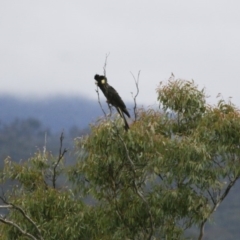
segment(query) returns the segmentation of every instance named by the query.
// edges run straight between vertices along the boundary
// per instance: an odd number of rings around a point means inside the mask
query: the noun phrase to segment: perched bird
[[[105,76],[97,75],[97,73],[94,77],[95,81],[96,79],[96,84],[101,90],[105,96],[107,100],[108,103],[115,107],[122,118],[123,118],[125,125],[124,127],[126,131],[127,130],[129,129],[129,126],[124,115],[125,113],[130,119],[130,115],[126,107],[126,106],[116,90],[111,86],[108,84],[107,79]]]

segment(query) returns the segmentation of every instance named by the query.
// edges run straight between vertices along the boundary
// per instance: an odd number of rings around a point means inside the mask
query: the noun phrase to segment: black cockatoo
[[[97,73],[94,77],[95,81],[96,79],[96,84],[101,90],[105,96],[107,100],[108,103],[115,107],[122,118],[123,118],[125,125],[124,127],[126,131],[127,130],[129,129],[129,126],[127,122],[124,114],[126,114],[130,119],[130,115],[126,107],[126,106],[116,90],[111,86],[108,84],[107,79],[105,76],[97,75]]]

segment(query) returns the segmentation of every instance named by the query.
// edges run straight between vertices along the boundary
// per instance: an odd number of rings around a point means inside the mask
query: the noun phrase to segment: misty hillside
[[[72,150],[74,145],[73,139],[82,135],[89,131],[89,124],[96,122],[98,118],[102,117],[104,115],[98,102],[97,95],[95,100],[90,100],[83,97],[65,97],[61,96],[57,97],[51,97],[39,99],[23,99],[10,96],[0,96],[1,107],[0,116],[0,155],[1,159],[5,159],[9,155],[14,161],[18,161],[22,159],[27,159],[31,156],[38,150],[43,148],[45,139],[45,135],[47,135],[47,145],[48,149],[55,154],[58,152],[59,142],[59,136],[63,130],[65,138],[64,142],[64,146]],[[102,95],[101,103],[106,113],[110,111],[109,110],[104,98]]]
[[[95,121],[98,117],[102,116],[102,112],[100,108],[96,97],[96,101],[87,99],[82,97],[55,97],[38,100],[26,99],[21,99],[9,96],[0,96],[1,107],[0,116],[0,123],[7,123],[12,122],[15,118],[22,119],[33,118],[37,119],[45,126],[51,128],[52,132],[57,132],[71,128],[72,126],[76,126],[79,128],[87,128],[90,123]]]
[[[25,160],[32,156],[38,150],[42,150],[45,143],[45,136],[47,136],[47,148],[54,154],[58,153],[59,145],[59,138],[62,131],[64,131],[64,147],[69,148],[68,155],[69,155],[74,145],[73,139],[85,133],[89,130],[89,124],[94,122],[103,114],[97,100],[89,100],[82,97],[55,97],[43,99],[23,99],[10,96],[0,96],[1,107],[0,116],[0,156],[2,160],[9,156],[15,161]],[[1,167],[4,161],[1,161],[0,165]]]
[[[57,154],[59,149],[59,138],[62,130],[64,130],[64,147],[69,149],[66,158],[68,163],[75,159],[73,154],[74,138],[86,133],[88,129],[89,124],[95,122],[97,118],[103,116],[103,114],[97,100],[89,100],[82,97],[61,97],[47,98],[44,100],[23,100],[16,98],[3,95],[0,99],[1,103],[0,120],[0,159],[1,157],[0,168],[3,164],[3,161],[8,155],[15,161],[25,160],[32,156],[38,149],[43,150],[45,134],[47,133],[47,147],[53,154]],[[238,226],[240,219],[240,194],[239,190],[240,186],[240,182],[238,181],[222,204],[220,206],[216,213],[212,224],[207,224],[206,231],[210,237],[205,239],[236,239],[236,236],[240,236],[240,230]],[[107,106],[102,97],[102,103],[107,113],[108,111]],[[127,103],[127,106],[131,109],[131,105]]]

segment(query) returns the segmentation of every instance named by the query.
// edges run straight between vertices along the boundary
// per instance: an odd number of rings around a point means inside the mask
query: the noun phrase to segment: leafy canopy
[[[193,81],[175,80],[172,76],[166,84],[161,83],[157,89],[157,98],[162,110],[150,109],[137,109],[137,117],[130,127],[129,131],[125,132],[122,127],[122,121],[118,118],[105,118],[92,125],[90,134],[75,140],[77,150],[76,161],[72,166],[66,167],[62,159],[58,167],[58,176],[65,176],[67,183],[58,188],[53,187],[51,183],[54,165],[58,160],[53,157],[47,157],[39,153],[34,157],[26,162],[17,164],[7,160],[1,176],[5,182],[10,179],[14,181],[12,190],[7,193],[8,201],[23,208],[38,226],[44,239],[185,239],[185,230],[195,226],[199,228],[198,238],[202,239],[204,231],[204,225],[225,198],[232,187],[240,176],[240,116],[239,111],[233,103],[220,100],[216,106],[206,105],[206,96],[204,90],[199,90]],[[37,235],[36,229],[17,211],[10,210],[9,219],[31,233]],[[1,225],[1,234],[7,239],[26,239],[14,226]]]

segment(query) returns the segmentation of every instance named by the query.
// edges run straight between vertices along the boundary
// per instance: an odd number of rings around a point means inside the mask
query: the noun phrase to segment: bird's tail
[[[124,122],[124,128],[127,132],[129,130],[129,126],[127,121],[125,117],[125,116],[120,108],[117,108],[117,110],[121,117],[123,118]]]
[[[123,114],[124,124],[124,128],[127,132],[129,130],[129,126],[127,121],[124,115]]]

